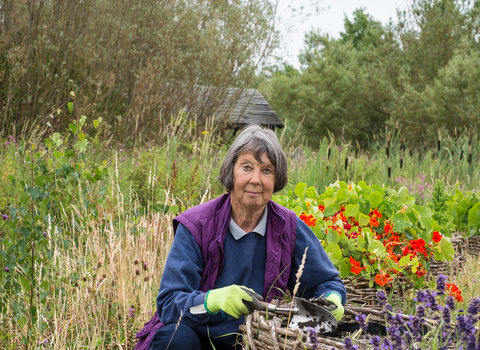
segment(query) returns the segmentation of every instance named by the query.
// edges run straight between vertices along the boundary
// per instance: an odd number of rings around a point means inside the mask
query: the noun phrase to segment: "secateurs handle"
[[[291,313],[295,314],[299,312],[299,310],[297,307],[291,308],[283,308],[276,305],[270,303],[264,302],[262,297],[258,293],[253,293],[247,290],[245,290],[252,298],[254,300],[250,301],[243,300],[244,303],[251,312],[253,312],[253,310],[273,312],[280,314],[287,315]]]

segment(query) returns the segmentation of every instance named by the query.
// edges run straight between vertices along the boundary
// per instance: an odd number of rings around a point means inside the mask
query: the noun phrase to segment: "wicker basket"
[[[356,278],[347,278],[343,280],[347,293],[347,301],[354,304],[380,310],[381,308],[378,304],[376,295],[378,291],[375,287],[369,287],[370,281],[362,277]],[[394,300],[403,301],[405,297],[411,289],[411,287],[407,281],[401,277],[397,277],[394,282],[393,288],[386,288],[386,294],[392,296]]]
[[[452,261],[438,261],[433,258],[430,262],[430,268],[428,272],[428,277],[433,278],[441,274],[446,275],[458,273],[463,267],[466,261],[466,255],[467,249],[464,248],[467,246],[466,241],[463,237],[461,233],[457,232],[452,233],[452,239],[451,237],[452,244],[455,250],[455,254]],[[480,240],[479,242],[478,251],[480,254]]]
[[[307,333],[299,329],[294,330],[287,328],[288,318],[271,312],[267,316],[265,312],[256,311],[245,317],[245,323],[238,328],[243,334],[241,343],[242,349],[261,350],[277,350],[324,349],[343,349],[344,347],[339,338],[334,338],[317,336],[318,344],[313,344]]]
[[[466,250],[465,248],[466,253],[477,256],[480,255],[480,237],[476,236],[472,237],[471,237],[466,240]]]

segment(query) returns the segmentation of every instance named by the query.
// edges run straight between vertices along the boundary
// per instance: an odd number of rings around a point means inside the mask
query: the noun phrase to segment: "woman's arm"
[[[174,241],[170,250],[162,277],[160,287],[159,294],[157,298],[157,308],[159,317],[162,322],[166,324],[178,322],[181,314],[182,322],[192,327],[204,324],[208,321],[210,314],[191,315],[189,308],[203,304],[206,294],[198,290],[203,272],[203,262],[200,250],[189,230],[180,223],[175,235]]]
[[[297,222],[296,243],[288,285],[289,290],[293,291],[296,281],[296,274],[301,263],[306,246],[308,247],[306,261],[300,281],[300,286],[297,293],[297,297],[309,298],[321,296],[326,296],[333,292],[339,293],[344,305],[346,301],[346,290],[337,270],[326,253],[317,237],[303,221],[297,218]]]

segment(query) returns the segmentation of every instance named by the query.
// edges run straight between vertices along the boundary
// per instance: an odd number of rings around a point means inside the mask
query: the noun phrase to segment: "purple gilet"
[[[223,248],[231,217],[231,209],[230,194],[225,194],[220,197],[187,210],[173,220],[174,233],[180,222],[190,231],[202,254],[204,269],[199,288],[200,291],[205,292],[214,288],[215,282],[222,269],[224,261],[224,253]],[[266,230],[266,248],[267,258],[265,272],[265,279],[263,296],[268,303],[275,297],[283,296],[282,291],[286,291],[290,272],[291,263],[295,248],[296,229],[297,219],[295,213],[270,200],[267,204],[269,211]],[[139,340],[134,350],[148,350],[155,333],[164,325],[158,318],[158,312],[153,317],[136,336]]]

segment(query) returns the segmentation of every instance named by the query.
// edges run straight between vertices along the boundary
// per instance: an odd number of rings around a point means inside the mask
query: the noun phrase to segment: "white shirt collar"
[[[262,236],[264,236],[266,232],[267,219],[268,213],[268,208],[265,204],[265,208],[261,219],[259,223],[252,232],[254,232]],[[229,229],[236,241],[248,234],[247,232],[246,232],[238,226],[236,222],[235,222],[232,217],[229,225]]]

